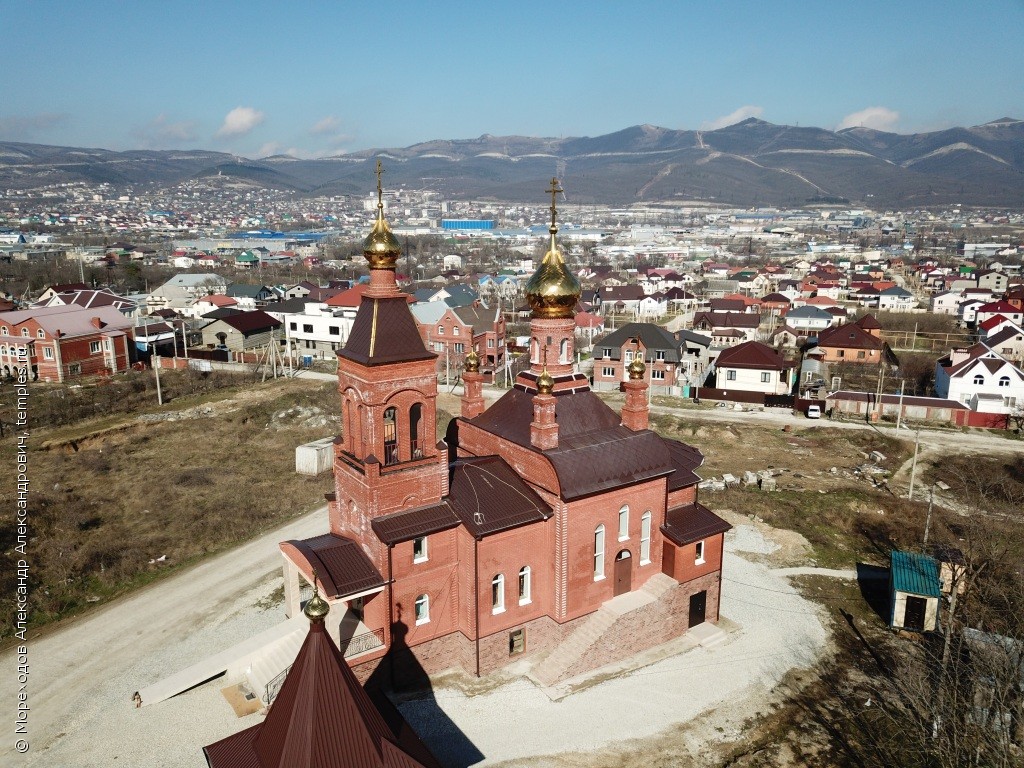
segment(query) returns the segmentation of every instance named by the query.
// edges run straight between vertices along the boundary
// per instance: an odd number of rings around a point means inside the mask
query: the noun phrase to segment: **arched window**
[[[430,622],[429,609],[429,596],[425,594],[420,594],[415,601],[415,620],[416,626]]]
[[[399,459],[397,437],[396,408],[390,407],[384,411],[383,419],[384,435],[384,464],[389,465],[397,463]]]
[[[540,363],[540,356],[539,341],[535,336],[531,341],[531,363]]]
[[[28,337],[30,334],[29,330],[26,326],[21,329],[21,335],[24,337]]]
[[[973,379],[973,383],[976,385],[984,385],[984,376],[981,374],[976,374]]]
[[[650,562],[650,548],[652,513],[647,511],[642,515],[641,522],[640,559],[640,564],[643,565]]]
[[[423,455],[423,449],[420,443],[420,439],[419,434],[422,415],[422,404],[416,403],[410,407],[409,423],[410,427],[411,454],[412,458],[421,458]]]
[[[604,570],[605,525],[598,525],[595,531],[594,542],[594,580],[603,579],[605,575]]]
[[[568,339],[562,339],[560,343],[560,352],[559,361],[562,363],[566,363],[570,362],[568,356]]]
[[[629,538],[629,510],[628,505],[623,505],[620,509],[618,515],[618,540],[623,541]]]
[[[519,605],[529,604],[531,601],[531,591],[532,587],[531,580],[531,567],[525,566],[520,569],[518,578],[519,586]]]
[[[998,387],[1010,387],[1010,376],[1001,376],[998,382]]]
[[[504,574],[497,574],[492,580],[492,613],[497,614],[505,611],[504,592]]]

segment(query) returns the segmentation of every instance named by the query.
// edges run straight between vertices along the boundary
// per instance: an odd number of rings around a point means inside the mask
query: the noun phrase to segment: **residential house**
[[[262,310],[256,310],[248,312],[242,312],[212,321],[201,329],[203,345],[213,348],[226,348],[233,351],[246,351],[266,348],[272,341],[278,341],[281,346],[285,344],[284,334],[280,332],[282,323]]]
[[[952,291],[943,291],[932,296],[929,301],[929,311],[936,314],[951,315],[956,315],[960,303],[963,298],[960,293]]]
[[[0,313],[0,368],[5,376],[13,376],[18,369],[27,368],[28,379],[59,383],[84,376],[125,372],[133,361],[131,333],[133,322],[111,305],[87,308],[69,304]]]
[[[712,336],[714,346],[730,346],[741,341],[752,340],[757,337],[760,323],[760,316],[755,314],[732,312],[719,313],[711,312],[696,312],[693,323],[693,330]]]
[[[1001,316],[1005,319],[1017,324],[1024,322],[1024,310],[1016,307],[1006,301],[1001,301],[991,302],[978,306],[975,311],[974,324],[977,327],[996,316]]]
[[[785,316],[785,325],[805,336],[812,336],[833,325],[835,319],[829,312],[814,306],[806,305],[790,309]]]
[[[710,338],[687,330],[681,330],[673,333],[661,326],[650,323],[635,322],[627,324],[595,342],[593,353],[593,385],[595,390],[617,389],[629,378],[628,367],[637,356],[646,363],[646,374],[651,386],[668,392],[669,388],[693,385],[702,379],[709,360]]]
[[[619,315],[637,316],[640,302],[646,297],[642,289],[639,285],[623,285],[619,286],[603,286],[597,290],[595,299],[597,303],[593,310],[606,315],[612,314]]]
[[[974,411],[998,414],[1010,413],[1024,402],[1024,371],[998,353],[983,344],[979,343],[965,350],[956,350],[936,363],[935,388],[937,396],[966,404]]]
[[[226,290],[226,296],[236,299],[238,307],[244,310],[250,310],[260,308],[279,297],[277,292],[271,287],[264,285],[256,285],[240,283],[231,283]]]
[[[203,317],[217,309],[226,308],[236,308],[243,311],[239,306],[238,300],[223,294],[209,294],[198,299],[188,310],[188,316],[195,317]]]
[[[821,331],[818,336],[818,345],[825,353],[824,361],[828,363],[853,363],[869,365],[877,365],[883,363],[893,366],[898,365],[898,360],[889,347],[881,338],[880,326],[875,318],[869,314],[859,320]]]
[[[180,311],[188,309],[200,298],[213,293],[226,294],[228,285],[228,280],[214,273],[179,273],[151,292],[147,304],[151,311],[168,308]]]
[[[724,350],[718,356],[714,364],[715,385],[719,390],[753,392],[770,395],[787,395],[791,393],[795,379],[795,367],[768,345],[755,341],[748,341]]]
[[[985,345],[1019,367],[1024,367],[1024,329],[1011,323],[1003,325],[996,333],[987,336],[983,341]]]
[[[489,381],[493,383],[506,364],[505,319],[497,307],[489,308],[477,302],[473,305],[453,307],[434,301],[445,308],[433,322],[418,322],[420,334],[428,349],[438,356],[437,363],[439,372],[443,371],[450,377],[461,368],[461,362],[470,349],[475,349],[479,358],[480,373]],[[551,359],[555,360],[555,351],[551,350]]]
[[[80,289],[71,291],[50,294],[48,299],[38,301],[32,306],[62,306],[75,305],[85,308],[91,308],[101,306],[111,306],[126,316],[133,316],[138,311],[138,304],[134,301],[118,294],[108,289]]]
[[[879,291],[877,305],[880,311],[905,312],[909,311],[917,307],[918,302],[911,292],[898,286],[894,286]]]

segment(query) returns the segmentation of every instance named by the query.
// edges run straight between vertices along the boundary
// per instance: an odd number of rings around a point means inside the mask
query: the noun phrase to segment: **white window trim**
[[[599,581],[605,579],[605,528],[603,524],[595,528],[594,541],[594,581]]]
[[[519,605],[522,606],[532,603],[532,571],[530,566],[525,566],[519,571],[520,585],[525,585],[525,591],[520,587]]]
[[[430,622],[430,602],[429,595],[423,594],[418,596],[414,602],[415,625],[419,626]],[[419,604],[419,598],[423,597],[424,615],[422,618],[418,616],[418,612],[415,607]]]
[[[696,543],[696,550],[695,565],[700,565],[706,563],[705,555],[706,545],[704,540]]]
[[[427,562],[429,559],[428,541],[426,536],[421,537],[416,537],[413,541],[413,564]],[[422,540],[423,545],[422,550],[422,555],[416,556],[416,542]]]
[[[646,565],[651,563],[650,553],[651,545],[652,512],[648,510],[641,516],[640,565]],[[643,534],[646,525],[646,536]],[[646,557],[643,556],[646,547]]]
[[[492,615],[496,615],[505,612],[505,582],[503,573],[499,573],[493,578],[491,583],[492,587]],[[495,586],[499,587],[495,596]],[[496,595],[497,601],[494,600]]]
[[[618,515],[618,541],[621,542],[629,540],[629,509],[628,505],[623,505],[620,509]],[[625,522],[625,526],[623,526],[623,521]]]
[[[42,347],[43,352],[43,356],[45,360],[53,360],[54,358],[53,351],[52,347]]]

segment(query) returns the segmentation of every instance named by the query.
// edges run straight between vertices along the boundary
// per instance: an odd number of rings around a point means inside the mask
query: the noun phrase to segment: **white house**
[[[1024,372],[999,354],[983,344],[977,344],[970,348],[954,353],[938,361],[936,368],[935,387],[937,396],[966,404],[973,410],[991,413],[1009,413],[1019,404],[1024,402]]]
[[[894,286],[883,290],[879,292],[877,305],[880,310],[898,312],[905,312],[917,307],[918,302],[910,292],[897,286]]]
[[[929,309],[932,313],[955,316],[962,298],[959,292],[952,291],[944,291],[932,296],[929,303]]]
[[[197,299],[210,294],[226,294],[228,285],[228,280],[214,273],[195,274],[191,273],[179,273],[151,292],[147,304],[151,311],[168,308],[179,310],[191,307]]]
[[[794,381],[794,368],[788,363],[772,348],[760,342],[748,341],[723,350],[719,355],[714,365],[716,373],[716,385],[718,389],[752,392],[774,395],[785,395],[791,392]]]
[[[785,316],[785,324],[793,330],[806,332],[811,334],[829,327],[833,324],[834,317],[828,312],[815,306],[807,306],[799,307],[789,310]]]

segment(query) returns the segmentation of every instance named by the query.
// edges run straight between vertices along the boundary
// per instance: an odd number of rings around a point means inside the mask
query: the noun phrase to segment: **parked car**
[[[821,411],[820,406],[816,405],[810,405],[807,409],[806,416],[810,419],[820,419],[821,415]]]

